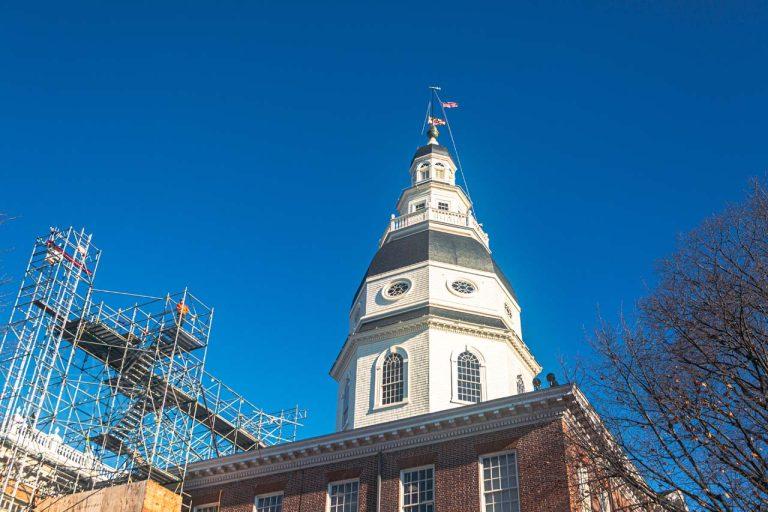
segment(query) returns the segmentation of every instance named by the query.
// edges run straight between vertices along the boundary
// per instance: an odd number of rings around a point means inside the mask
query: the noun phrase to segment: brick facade
[[[219,502],[221,512],[252,512],[256,495],[280,491],[284,493],[283,512],[322,512],[326,510],[327,490],[329,482],[359,478],[359,512],[375,512],[377,504],[377,472],[380,464],[382,477],[381,512],[398,512],[400,499],[400,470],[427,465],[435,465],[435,511],[480,511],[479,456],[513,449],[517,457],[521,511],[558,512],[577,510],[572,508],[567,477],[564,426],[562,419],[554,419],[544,423],[485,433],[398,451],[390,451],[345,461],[310,467],[303,467],[289,472],[225,483],[191,490],[192,505]]]

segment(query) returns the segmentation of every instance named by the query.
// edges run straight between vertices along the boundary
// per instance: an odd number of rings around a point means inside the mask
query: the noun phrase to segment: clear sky
[[[545,369],[558,371],[559,359],[584,354],[584,335],[593,327],[598,306],[609,317],[632,304],[652,280],[654,261],[674,249],[676,237],[743,194],[750,176],[765,176],[768,162],[768,8],[764,2],[505,2],[312,3],[244,2],[97,2],[3,3],[0,19],[0,209],[19,218],[0,231],[4,271],[20,278],[34,238],[51,226],[86,226],[103,252],[97,286],[157,295],[187,286],[216,309],[208,368],[267,410],[299,403],[312,414],[303,436],[332,432],[336,389],[328,371],[346,335],[348,307],[402,189],[407,186],[409,158],[419,144],[428,84],[441,84],[444,98],[462,104],[450,116],[477,213],[490,235],[493,253],[515,287],[523,309],[523,337]]]

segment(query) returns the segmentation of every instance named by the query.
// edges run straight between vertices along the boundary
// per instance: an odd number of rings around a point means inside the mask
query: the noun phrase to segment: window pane
[[[407,471],[403,472],[401,478],[403,490],[403,512],[433,512],[434,508],[434,471],[432,467],[423,469]]]
[[[457,388],[459,400],[476,403],[481,402],[480,364],[476,356],[469,352],[464,352],[458,356],[457,365]]]
[[[511,453],[482,458],[483,474],[483,493],[485,504],[485,512],[519,512],[518,488],[515,455]]]
[[[358,504],[359,482],[355,481],[337,484],[331,484],[329,487],[329,492],[330,512],[358,512]]]
[[[262,497],[257,497],[256,508],[256,512],[282,512],[282,504],[283,498],[282,494],[278,495],[274,495]]]
[[[382,370],[382,404],[385,405],[400,402],[404,399],[404,375],[403,360],[402,356],[396,353],[393,353],[386,356]]]

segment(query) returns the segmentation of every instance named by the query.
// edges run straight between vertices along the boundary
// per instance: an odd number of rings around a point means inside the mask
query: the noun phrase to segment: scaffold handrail
[[[307,412],[297,407],[276,412],[265,412],[205,369],[214,310],[186,289],[159,297],[94,289],[101,252],[91,244],[91,235],[80,229],[52,230],[47,236],[37,238],[7,324],[0,331],[0,489],[0,511],[10,503],[18,504],[21,493],[31,502],[39,497],[95,488],[109,482],[148,477],[166,484],[177,480],[180,491],[188,463],[294,440]],[[142,300],[124,304],[127,298]]]

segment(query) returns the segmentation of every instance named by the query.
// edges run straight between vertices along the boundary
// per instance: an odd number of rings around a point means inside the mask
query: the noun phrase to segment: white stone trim
[[[421,331],[432,327],[452,332],[463,333],[486,338],[493,339],[509,343],[514,349],[531,373],[535,375],[541,372],[542,368],[535,359],[526,345],[512,330],[491,328],[432,316],[428,316],[387,326],[369,332],[352,334],[347,338],[331,370],[331,374],[337,381],[338,369],[346,367],[349,358],[354,356],[352,349],[353,344],[377,341],[389,338],[393,338]]]
[[[374,455],[381,451],[398,451],[500,430],[542,423],[563,417],[573,409],[572,418],[583,417],[583,408],[587,405],[577,387],[570,385],[554,387],[472,405],[336,433],[301,441],[268,447],[220,458],[193,463],[189,466],[185,486],[191,490],[241,480],[281,473]]]
[[[427,260],[368,277],[355,296],[353,303],[357,304],[361,295],[364,295],[368,286],[374,281],[378,281],[390,277],[394,278],[403,274],[426,267],[441,268],[455,273],[459,275],[467,271],[467,267],[460,266],[431,260]],[[489,272],[475,269],[471,269],[472,273],[474,274],[492,279],[498,284],[506,299],[519,315],[522,311],[521,307],[517,300],[508,292],[504,284],[494,272]],[[352,318],[350,313],[350,319]]]

